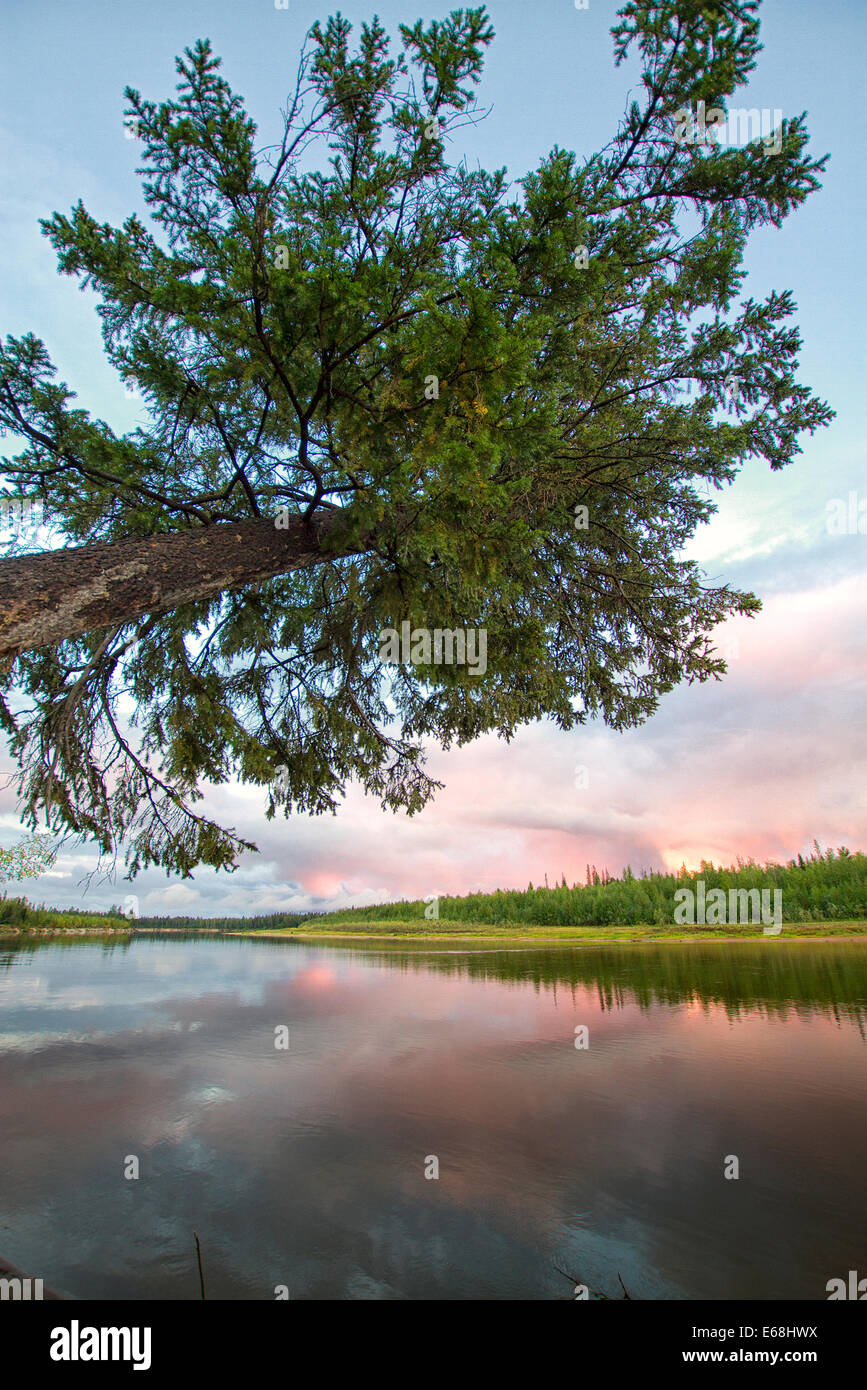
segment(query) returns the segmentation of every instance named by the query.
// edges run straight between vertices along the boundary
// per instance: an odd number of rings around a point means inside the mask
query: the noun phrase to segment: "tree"
[[[143,188],[154,227],[132,215],[120,229],[98,223],[81,204],[42,223],[63,271],[98,291],[107,358],[144,398],[149,421],[123,436],[77,407],[37,337],[7,338],[0,361],[0,420],[25,446],[3,466],[14,496],[40,503],[68,547],[0,561],[0,658],[5,663],[3,717],[19,766],[26,815],[93,838],[105,853],[126,840],[131,875],[152,862],[187,875],[198,862],[229,868],[248,843],[193,811],[200,783],[237,778],[268,787],[268,810],[332,811],[351,777],[392,808],[419,809],[437,786],[423,771],[422,739],[446,746],[547,716],[564,730],[597,715],[619,730],[642,722],[674,685],[722,676],[711,633],[728,615],[756,613],[755,595],[709,584],[681,550],[748,457],[782,468],[833,412],[794,379],[800,342],[789,292],[742,299],[742,251],[751,228],[780,223],[818,184],[826,160],[810,160],[803,117],[784,121],[777,155],[759,141],[727,149],[683,118],[702,101],[722,109],[753,68],[760,45],[754,0],[628,0],[613,31],[617,63],[636,50],[643,64],[643,100],[631,102],[610,145],[584,162],[559,146],[519,183],[447,160],[452,132],[475,115],[474,89],[493,33],[484,8],[454,11],[446,21],[401,27],[397,57],[377,19],[362,28],[357,50],[340,15],[311,28],[279,143],[265,148],[205,40],[177,59],[178,97],[158,104],[127,88],[128,117],[141,136]],[[484,629],[488,652],[485,674],[431,657],[392,667],[380,661],[380,635],[407,622],[422,629]]]

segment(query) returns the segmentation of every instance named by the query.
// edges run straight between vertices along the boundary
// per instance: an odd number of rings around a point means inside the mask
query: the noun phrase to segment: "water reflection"
[[[867,1132],[864,1105],[867,944],[794,942],[461,952],[372,946],[341,949],[259,940],[138,938],[103,946],[76,939],[0,950],[0,1132],[3,1136],[0,1254],[80,1296],[196,1298],[194,1228],[201,1236],[209,1298],[271,1298],[282,1283],[294,1298],[568,1298],[558,1265],[612,1295],[621,1273],[634,1298],[825,1298],[825,1283],[863,1260],[865,1229],[861,1191]],[[139,1156],[139,1181],[123,1178],[124,1159]],[[739,1156],[740,1179],[723,1178],[725,1157]],[[575,1050],[575,1026],[589,1027],[589,1048]],[[439,1180],[424,1178],[429,1156],[439,1159]],[[274,1047],[279,1027],[289,1028],[289,1049]]]

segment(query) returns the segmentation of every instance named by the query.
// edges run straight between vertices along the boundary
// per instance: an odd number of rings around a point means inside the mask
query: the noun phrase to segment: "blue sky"
[[[864,787],[865,565],[867,535],[829,536],[825,523],[830,498],[867,497],[864,440],[865,187],[858,130],[865,10],[859,0],[764,0],[759,68],[734,104],[808,114],[812,154],[832,153],[823,189],[782,225],[754,233],[746,257],[748,295],[791,289],[804,342],[799,377],[838,412],[831,428],[803,441],[804,453],[782,474],[752,462],[720,500],[718,514],[692,547],[712,578],[752,589],[766,602],[763,613],[720,634],[732,660],[725,683],[674,692],[644,728],[622,736],[595,726],[568,735],[543,726],[526,729],[509,748],[495,739],[430,759],[430,769],[448,785],[435,804],[413,820],[387,814],[354,790],[336,818],[265,822],[260,789],[224,787],[209,793],[207,806],[261,846],[229,879],[205,869],[184,885],[151,870],[132,885],[93,884],[85,898],[78,883],[93,857],[80,849],[63,854],[51,875],[22,888],[39,901],[107,904],[135,891],[143,912],[248,912],[537,883],[545,874],[580,878],[588,861],[615,871],[747,854],[784,858],[819,841],[866,848]],[[123,135],[123,89],[128,83],[158,101],[175,90],[174,55],[206,35],[224,60],[224,76],[245,98],[265,144],[276,137],[305,31],[330,8],[299,0],[278,11],[271,0],[157,0],[147,5],[95,0],[4,0],[0,156],[3,273],[0,277],[0,332],[36,332],[83,406],[120,429],[134,425],[138,411],[103,358],[94,297],[56,273],[54,255],[37,222],[80,199],[97,219],[119,224],[134,210],[145,216],[135,169],[137,146]],[[610,139],[638,73],[632,64],[615,70],[609,33],[617,5],[595,0],[582,12],[569,0],[495,0],[488,8],[498,37],[489,50],[479,101],[491,114],[458,136],[450,152],[521,177],[557,144],[587,155]],[[12,790],[0,793],[0,841],[9,846],[22,838]],[[390,0],[375,9],[391,33],[420,13]],[[351,2],[341,10],[357,24],[374,10]],[[575,786],[578,765],[588,767],[588,787]],[[447,13],[445,5],[420,11],[429,19]]]

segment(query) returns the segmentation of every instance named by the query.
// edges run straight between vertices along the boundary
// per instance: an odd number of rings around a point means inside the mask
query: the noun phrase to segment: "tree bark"
[[[321,562],[335,554],[323,544],[341,517],[325,515],[306,522],[291,517],[287,529],[277,529],[273,518],[217,524],[183,532],[59,550],[0,561],[0,669],[7,669],[21,652],[55,644],[107,626],[117,626],[143,616],[168,611],[175,607]],[[359,553],[368,546],[361,543],[339,553]]]

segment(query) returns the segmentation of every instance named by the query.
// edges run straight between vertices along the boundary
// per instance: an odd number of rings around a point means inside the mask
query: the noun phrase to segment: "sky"
[[[757,618],[733,620],[717,631],[730,670],[722,682],[676,689],[641,728],[618,734],[595,721],[567,734],[544,722],[524,727],[509,745],[492,735],[449,753],[430,745],[426,769],[446,786],[416,817],[381,811],[378,801],[352,786],[335,816],[265,820],[266,789],[229,784],[209,789],[199,807],[259,846],[231,875],[200,868],[189,881],[150,868],[133,881],[88,877],[97,859],[88,847],[65,846],[51,871],[11,889],[41,903],[99,908],[135,895],[139,914],[240,915],[364,904],[584,878],[587,863],[613,873],[733,862],[739,857],[783,861],[819,845],[867,849],[865,678],[867,674],[867,534],[828,532],[829,503],[867,502],[864,434],[865,184],[858,127],[866,12],[861,0],[764,0],[759,67],[733,104],[808,115],[812,155],[832,154],[822,188],[781,226],[754,232],[747,250],[745,295],[791,290],[803,343],[799,378],[838,413],[829,428],[802,439],[803,452],[781,473],[749,462],[690,547],[710,581],[752,590],[764,603]],[[137,149],[122,128],[125,85],[158,102],[175,92],[174,55],[209,36],[232,88],[244,96],[264,144],[276,137],[305,32],[333,9],[317,0],[291,0],[284,11],[271,0],[125,0],[3,0],[0,119],[0,334],[35,332],[83,407],[120,430],[135,426],[138,410],[103,357],[95,296],[63,276],[37,222],[81,200],[95,218],[118,225],[134,211],[146,215],[135,170]],[[598,0],[579,11],[572,0],[494,0],[488,7],[497,37],[489,49],[479,98],[488,115],[458,135],[449,154],[520,178],[556,145],[586,156],[609,141],[638,78],[635,64],[614,68],[610,33],[618,5]],[[376,11],[389,31],[418,17],[420,7],[381,0],[377,7],[344,2],[342,12],[357,25]],[[13,783],[0,790],[0,844],[8,848],[24,838]],[[443,17],[450,6],[427,4],[424,18]],[[13,760],[0,750],[0,773],[14,772]]]

